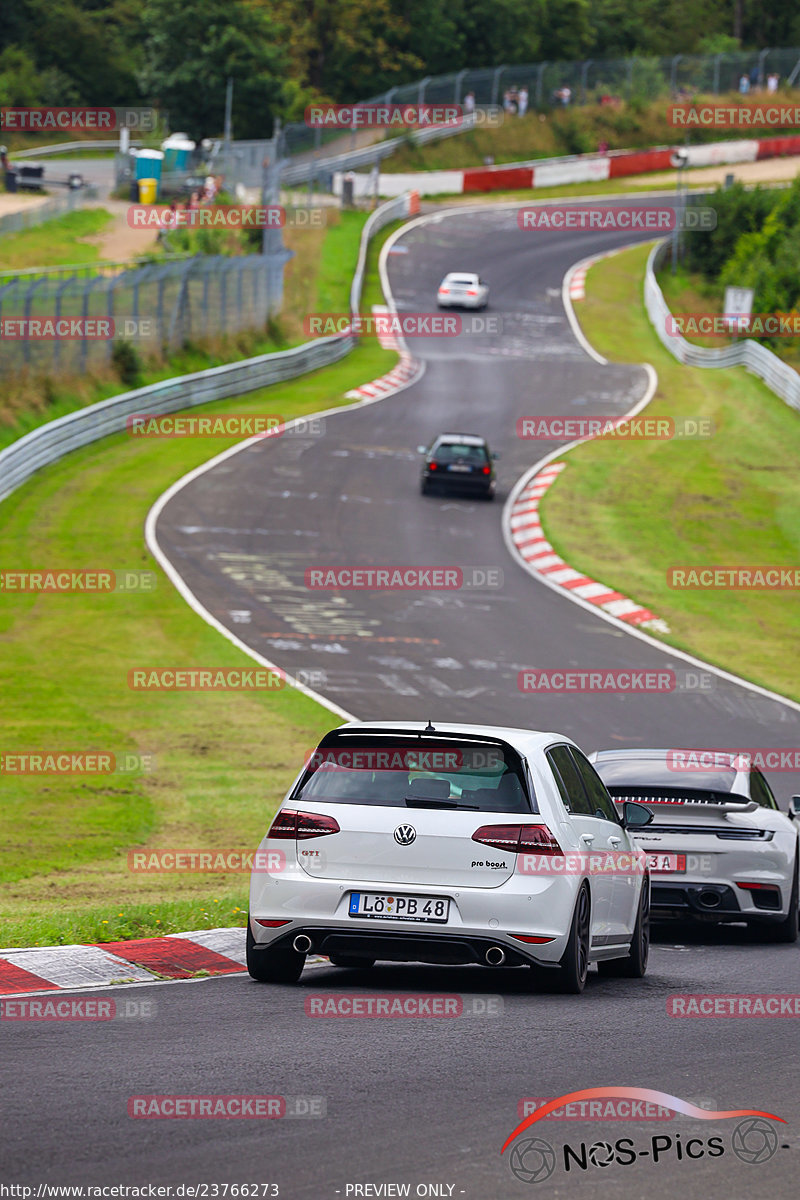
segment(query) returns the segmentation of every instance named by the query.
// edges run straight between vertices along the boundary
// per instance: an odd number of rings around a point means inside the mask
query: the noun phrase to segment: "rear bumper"
[[[705,883],[652,881],[651,886],[651,913],[654,920],[697,918],[707,921],[740,921],[756,917],[760,920],[779,920],[784,917],[788,899],[784,900],[777,885],[767,893],[750,893],[728,884],[715,882]]]
[[[424,481],[433,486],[439,486],[445,489],[487,494],[494,490],[496,482],[493,478],[482,476],[474,477],[455,474],[449,474],[445,472],[427,472],[423,474]]]
[[[526,947],[524,951],[508,945],[505,937],[493,939],[464,932],[453,934],[417,931],[407,932],[356,930],[335,926],[313,925],[298,921],[289,931],[268,943],[269,948],[290,947],[298,934],[305,934],[311,941],[310,954],[349,956],[359,958],[401,962],[420,962],[440,965],[485,964],[487,950],[498,946],[505,952],[505,966],[518,966],[532,964],[555,965],[527,952],[544,949],[544,947]],[[256,943],[254,949],[267,948]]]

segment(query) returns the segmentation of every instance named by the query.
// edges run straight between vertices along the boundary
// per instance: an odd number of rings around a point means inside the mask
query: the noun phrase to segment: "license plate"
[[[350,893],[349,916],[372,919],[391,919],[407,921],[447,923],[449,914],[449,899],[438,897],[414,896],[394,896],[387,894],[363,893]]]
[[[648,866],[650,871],[654,873],[686,873],[686,854],[650,852],[648,856]]]
[[[451,464],[447,467],[449,471],[467,473],[471,472],[472,468],[467,465],[455,464]]]

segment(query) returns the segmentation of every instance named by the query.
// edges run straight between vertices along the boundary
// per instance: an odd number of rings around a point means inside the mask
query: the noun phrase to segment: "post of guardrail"
[[[724,56],[720,52],[714,56],[713,69],[713,90],[714,94],[719,94],[720,88],[720,68],[721,62]]]
[[[671,90],[673,94],[677,91],[677,71],[678,63],[685,57],[681,54],[675,54],[671,60],[671,67],[670,82]]]
[[[758,83],[759,87],[764,87],[765,71],[765,64],[766,58],[771,51],[769,47],[761,50],[758,56]]]
[[[543,100],[543,82],[544,72],[549,63],[547,60],[538,65],[537,76],[535,88],[535,103],[537,107],[541,107]]]
[[[581,68],[581,103],[585,105],[587,94],[587,80],[589,67],[592,65],[594,60],[588,59],[583,62]]]
[[[497,67],[493,73],[492,81],[491,104],[496,106],[498,102],[500,76],[506,68],[505,64]]]
[[[454,104],[460,104],[461,100],[461,92],[463,80],[467,73],[466,67],[457,73],[454,83]]]
[[[419,82],[417,102],[420,106],[424,103],[425,97],[425,93],[427,86],[431,79],[431,76],[426,76]]]
[[[220,327],[223,332],[227,332],[227,276],[224,270],[220,272],[219,283],[220,315]]]

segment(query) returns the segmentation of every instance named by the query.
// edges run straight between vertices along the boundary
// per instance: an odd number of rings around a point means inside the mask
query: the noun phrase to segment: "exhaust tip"
[[[496,946],[492,946],[485,951],[485,960],[488,965],[493,966],[500,966],[506,961],[506,954],[503,948]]]
[[[311,939],[305,934],[298,934],[295,938],[292,944],[295,951],[302,954],[306,954],[311,950],[312,944]]]
[[[721,902],[721,896],[716,892],[707,890],[700,893],[698,899],[699,903],[704,907],[710,909],[714,909],[719,907]]]

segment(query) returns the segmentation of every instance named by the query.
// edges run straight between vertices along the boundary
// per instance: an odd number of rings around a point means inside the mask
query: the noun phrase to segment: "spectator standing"
[[[779,75],[776,73],[771,73],[767,79],[767,91],[772,94],[777,93],[779,81]]]
[[[747,74],[743,73],[740,78],[739,83],[739,92],[743,95],[748,95],[750,88],[750,81]]]
[[[529,94],[527,89],[524,85],[518,92],[518,116],[523,117],[527,111],[529,99]]]
[[[466,94],[464,98],[464,112],[467,114],[472,114],[475,110],[475,94],[471,91]]]

